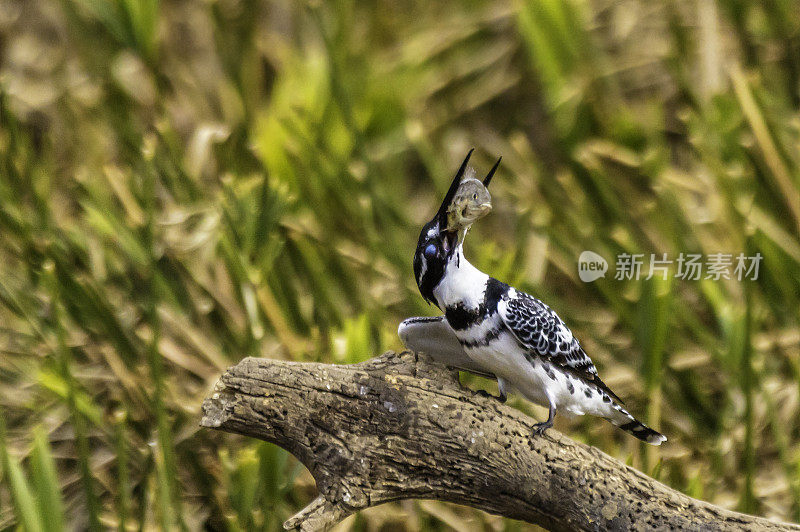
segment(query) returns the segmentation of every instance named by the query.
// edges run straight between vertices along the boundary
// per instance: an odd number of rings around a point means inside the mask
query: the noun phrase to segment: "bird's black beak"
[[[455,176],[435,217],[441,222],[446,222],[446,213],[454,198],[466,170],[469,160],[475,148],[470,149]],[[500,157],[483,180],[483,184],[487,189],[500,164],[502,157]],[[446,223],[439,226],[444,228]]]
[[[439,223],[439,227],[443,229],[447,226],[447,211],[451,204],[454,198],[465,172],[470,158],[474,150],[472,147],[469,151],[456,174],[435,217]]]
[[[453,179],[440,207],[434,217],[429,224],[429,226],[433,224],[437,225],[444,239],[443,243],[445,247],[451,249],[456,245],[458,233],[455,231],[447,231],[447,212],[452,203],[466,171],[471,156],[475,148],[470,149]],[[483,185],[487,187],[491,181],[503,157],[500,157],[483,180]]]

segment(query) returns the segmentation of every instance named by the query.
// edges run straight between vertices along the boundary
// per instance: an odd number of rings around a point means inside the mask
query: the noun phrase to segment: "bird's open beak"
[[[471,156],[475,148],[469,150],[465,158],[453,179],[453,180],[434,219],[438,221],[440,229],[449,236],[455,237],[456,231],[449,231],[446,229],[448,225],[447,220],[447,213],[452,204],[458,189],[466,170]],[[483,181],[484,186],[488,187],[502,159],[502,156],[494,165],[486,176]],[[480,206],[484,215],[491,211],[491,205],[488,201]]]
[[[454,178],[436,215],[440,223],[440,228],[445,228],[447,225],[447,212],[452,202],[466,170],[470,158],[475,148],[470,149]]]

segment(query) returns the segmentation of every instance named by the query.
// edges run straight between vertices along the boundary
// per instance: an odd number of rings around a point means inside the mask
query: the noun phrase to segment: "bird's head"
[[[447,264],[458,248],[471,223],[491,211],[490,198],[486,190],[499,164],[499,159],[483,181],[480,192],[473,184],[468,195],[466,188],[459,190],[473,150],[470,150],[462,163],[451,184],[440,207],[434,216],[421,230],[414,258],[414,271],[419,290],[426,301],[437,304],[433,292],[443,277]],[[458,214],[454,220],[454,213]]]

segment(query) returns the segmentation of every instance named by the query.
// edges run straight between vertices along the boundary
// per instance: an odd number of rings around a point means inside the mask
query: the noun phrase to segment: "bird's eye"
[[[475,200],[477,199],[477,193],[474,193],[472,199]]]
[[[424,255],[428,258],[433,258],[436,256],[437,250],[435,244],[429,244],[424,250]]]

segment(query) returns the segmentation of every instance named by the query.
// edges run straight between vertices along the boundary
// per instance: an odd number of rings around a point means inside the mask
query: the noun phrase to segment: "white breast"
[[[463,255],[463,250],[459,247],[455,254],[451,257],[446,267],[445,274],[434,290],[434,295],[442,307],[446,307],[461,304],[468,308],[477,308],[483,301],[486,286],[489,276],[480,271],[468,262]]]

